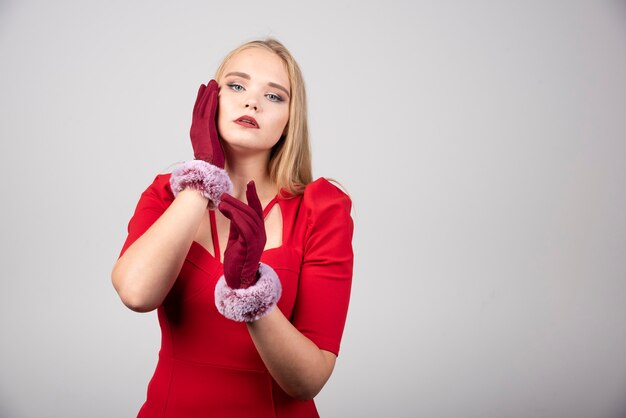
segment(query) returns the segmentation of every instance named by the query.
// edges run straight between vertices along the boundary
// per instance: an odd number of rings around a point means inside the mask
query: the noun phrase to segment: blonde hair
[[[244,43],[229,53],[223,60],[216,72],[215,79],[219,80],[223,73],[226,65],[233,56],[246,49],[253,48],[263,48],[276,54],[284,63],[289,77],[290,89],[289,119],[284,133],[271,151],[269,165],[270,178],[282,189],[293,195],[303,194],[305,187],[312,182],[312,175],[311,152],[309,141],[305,84],[300,68],[291,54],[283,44],[272,38],[262,40],[256,40]]]

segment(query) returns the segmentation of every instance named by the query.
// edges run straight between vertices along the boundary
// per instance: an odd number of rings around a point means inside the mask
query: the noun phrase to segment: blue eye
[[[243,86],[240,85],[235,83],[227,83],[227,85],[230,89],[234,91],[239,92],[244,90]]]
[[[284,101],[282,97],[278,95],[271,93],[269,94],[267,94],[266,97],[271,101],[276,102],[280,102]]]

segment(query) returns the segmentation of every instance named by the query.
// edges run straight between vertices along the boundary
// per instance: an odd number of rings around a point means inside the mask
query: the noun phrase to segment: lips
[[[251,116],[244,115],[235,120],[234,122],[242,126],[249,128],[254,128],[258,130],[259,126],[256,120]]]

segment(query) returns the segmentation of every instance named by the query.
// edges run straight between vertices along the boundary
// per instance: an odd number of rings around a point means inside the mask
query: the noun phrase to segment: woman
[[[128,228],[129,234],[112,273],[113,284],[125,305],[139,313],[157,309],[163,337],[158,363],[139,417],[318,417],[313,399],[332,374],[347,313],[353,267],[351,203],[349,197],[323,178],[312,182],[304,84],[296,61],[281,43],[271,40],[248,42],[227,55],[217,72],[216,79],[200,87],[194,108],[190,135],[196,159],[180,165],[171,174],[158,175],[141,197]]]

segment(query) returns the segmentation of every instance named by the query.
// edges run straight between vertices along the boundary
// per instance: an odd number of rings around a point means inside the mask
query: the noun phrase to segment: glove
[[[266,243],[266,235],[264,225],[262,206],[256,192],[254,182],[250,181],[247,185],[246,196],[248,201],[248,205],[228,195],[224,195],[218,209],[231,221],[228,241],[223,260],[225,281],[232,289],[247,288],[258,281],[257,273],[260,259]]]
[[[246,194],[248,205],[225,193],[218,208],[231,222],[228,242],[224,255],[224,274],[217,283],[215,293],[215,300],[218,311],[228,318],[240,322],[250,322],[258,319],[271,311],[280,297],[282,289],[280,281],[272,268],[260,261],[266,241],[262,207],[253,180],[247,184]]]
[[[196,160],[186,162],[177,167],[172,173],[170,180],[171,189],[175,197],[181,191],[188,187],[198,190],[209,200],[208,209],[216,209],[223,193],[232,193],[232,184],[228,175],[224,168],[224,154],[219,139],[216,123],[216,117],[218,101],[218,86],[216,80],[211,80],[206,87],[203,83],[200,87],[192,114],[192,124],[190,130],[190,136]]]
[[[219,88],[216,80],[210,80],[207,86],[201,83],[193,110],[192,115],[192,122],[190,130],[190,136],[192,145],[194,152],[195,159],[202,160],[221,168],[224,168],[224,155],[218,135],[216,118],[218,102],[218,92]]]

